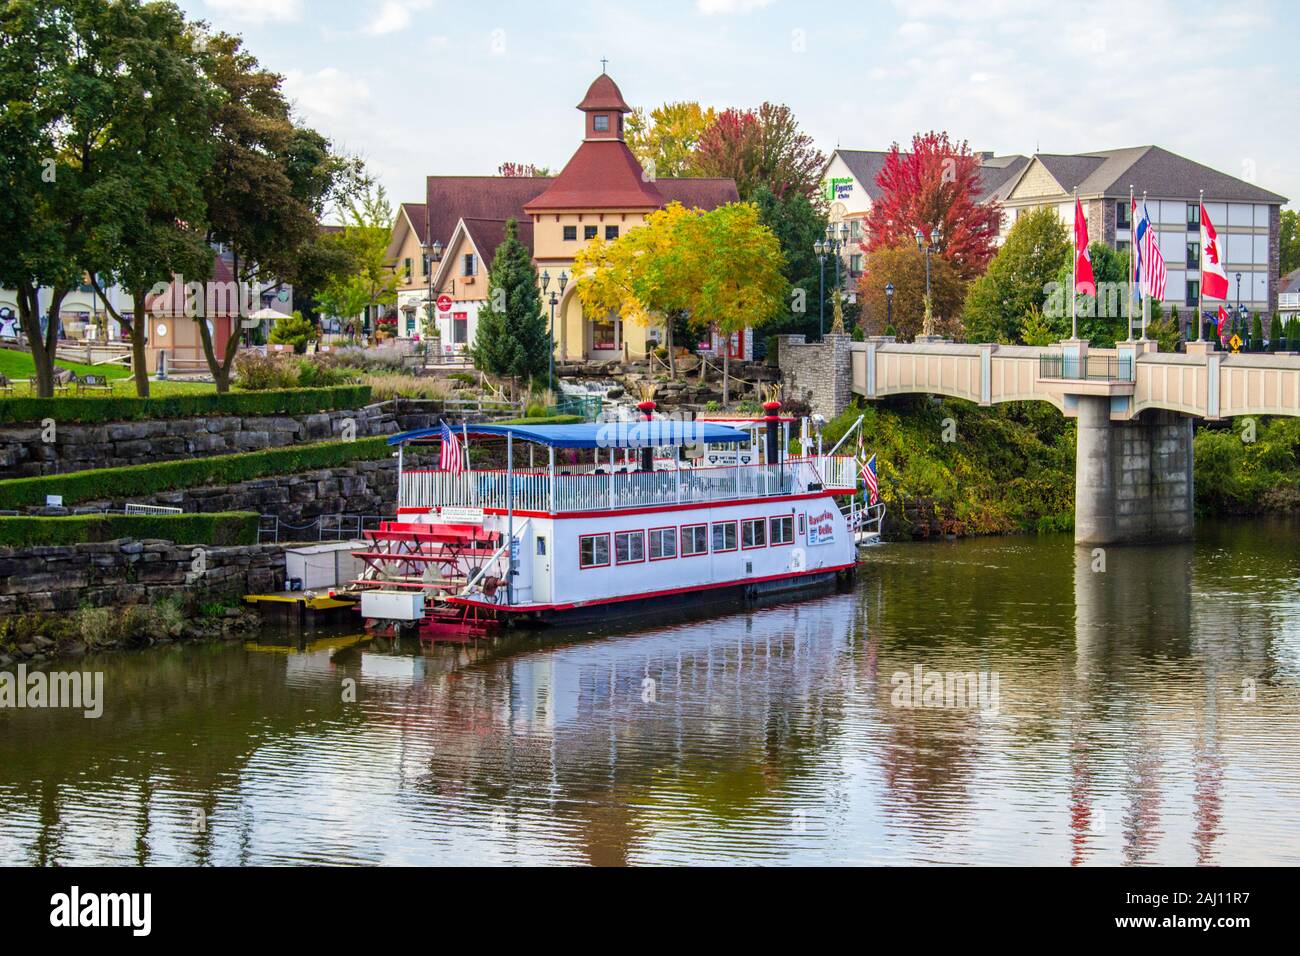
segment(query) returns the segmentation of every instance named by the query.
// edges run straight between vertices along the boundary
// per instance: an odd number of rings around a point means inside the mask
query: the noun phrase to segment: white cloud
[[[697,0],[696,5],[699,12],[705,16],[732,14],[744,14],[769,6],[774,0]]]
[[[363,79],[334,67],[327,67],[315,72],[291,71],[284,74],[284,87],[287,94],[309,121],[327,126],[345,126],[352,121],[368,116],[371,100],[369,86]]]
[[[300,18],[302,11],[302,0],[205,0],[206,6],[218,13],[223,14],[238,22],[256,24],[271,22],[293,22]]]
[[[414,12],[429,7],[429,0],[387,0],[381,6],[377,16],[365,29],[366,33],[373,35],[384,35],[406,30],[412,25]]]

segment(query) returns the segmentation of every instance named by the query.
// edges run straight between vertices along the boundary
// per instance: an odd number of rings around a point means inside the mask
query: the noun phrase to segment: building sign
[[[452,298],[446,294],[441,294],[436,298],[437,311],[445,313],[451,310],[453,303]]]
[[[816,546],[834,543],[834,514],[829,508],[819,512],[807,512],[807,542],[809,546]]]
[[[450,507],[443,506],[438,514],[443,521],[453,524],[482,524],[484,520],[484,511],[478,508]]]
[[[825,191],[825,197],[828,202],[848,199],[852,196],[854,180],[852,176],[847,177],[832,177],[826,182]]]

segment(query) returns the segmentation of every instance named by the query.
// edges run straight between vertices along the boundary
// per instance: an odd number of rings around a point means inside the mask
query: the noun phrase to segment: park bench
[[[92,373],[88,373],[82,376],[73,375],[66,384],[56,386],[56,392],[64,393],[74,388],[77,395],[81,395],[91,391],[112,392],[112,387],[105,376]]]

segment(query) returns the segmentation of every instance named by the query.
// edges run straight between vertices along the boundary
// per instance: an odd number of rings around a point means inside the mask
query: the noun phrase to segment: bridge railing
[[[1133,357],[1129,355],[1116,356],[1110,355],[1085,355],[1081,361],[1077,356],[1059,354],[1040,355],[1039,379],[1080,381],[1131,382],[1135,381]]]

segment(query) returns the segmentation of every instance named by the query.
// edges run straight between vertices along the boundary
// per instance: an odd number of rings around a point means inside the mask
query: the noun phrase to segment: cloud
[[[302,13],[302,0],[204,0],[205,4],[215,12],[229,17],[233,20],[241,23],[258,24],[269,22],[291,22],[299,20]]]
[[[382,5],[376,18],[365,28],[365,32],[371,35],[385,35],[408,29],[412,23],[414,12],[430,6],[430,0],[387,0]]]
[[[774,0],[697,0],[696,5],[699,12],[705,16],[735,14],[745,14],[769,6]]]

